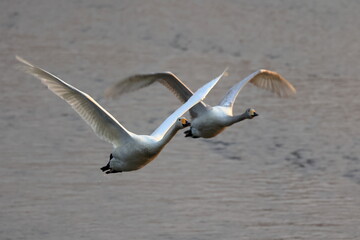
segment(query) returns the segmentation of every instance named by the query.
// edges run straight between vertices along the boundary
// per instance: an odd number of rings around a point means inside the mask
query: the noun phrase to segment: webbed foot
[[[110,164],[107,164],[107,165],[100,168],[104,173],[105,171],[110,169]]]
[[[110,169],[110,162],[113,157],[113,156],[111,153],[109,157],[109,162],[107,163],[108,164],[100,168],[104,173],[105,171]]]
[[[104,173],[109,174],[122,172],[120,171],[116,171],[112,169],[110,169]]]
[[[184,132],[186,138],[187,137],[193,137],[191,130],[188,130]]]

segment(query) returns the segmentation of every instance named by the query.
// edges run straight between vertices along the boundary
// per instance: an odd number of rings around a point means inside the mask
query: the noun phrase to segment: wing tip
[[[15,55],[16,60],[20,61],[18,62],[20,63],[16,65],[15,68],[19,70],[29,74],[33,74],[33,69],[36,67],[30,63],[23,58],[17,55]]]
[[[30,67],[34,67],[31,63],[27,61],[23,58],[18,55],[15,55],[15,58],[20,62]]]
[[[279,79],[284,88],[278,92],[273,89],[273,91],[277,96],[282,97],[291,97],[295,96],[297,92],[295,87],[286,79],[280,74],[277,72],[265,69],[260,69],[256,72],[259,74],[268,74],[275,77]]]

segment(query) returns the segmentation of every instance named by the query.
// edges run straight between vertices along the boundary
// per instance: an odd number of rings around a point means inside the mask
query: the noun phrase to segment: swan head
[[[186,118],[182,117],[180,118],[178,118],[176,124],[177,125],[179,129],[182,129],[191,125],[191,124]]]
[[[249,119],[251,119],[257,116],[258,116],[258,115],[254,109],[250,108],[249,107],[246,111],[247,114]]]

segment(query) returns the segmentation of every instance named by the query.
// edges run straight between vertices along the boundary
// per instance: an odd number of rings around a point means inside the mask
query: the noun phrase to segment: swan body
[[[124,127],[109,113],[103,108],[91,97],[87,94],[79,90],[52,74],[40,68],[33,65],[20,57],[16,56],[17,60],[24,64],[21,67],[24,71],[38,78],[55,94],[66,101],[76,111],[101,139],[113,144],[114,149],[110,155],[109,163],[100,169],[107,173],[112,173],[138,170],[153,160],[173,137],[179,129],[183,129],[191,124],[181,116],[192,107],[200,101],[204,99],[209,92],[221,78],[223,74],[201,87],[181,106],[173,113],[150,135],[138,135],[129,131]]]
[[[175,126],[171,128],[168,135],[166,135],[166,139],[157,140],[156,138],[146,135],[134,135],[124,144],[120,147],[115,148],[112,153],[109,163],[109,168],[112,172],[131,171],[136,170],[141,168],[150,162],[155,159],[171,138],[175,135],[178,130],[183,128],[189,125],[184,125],[180,124]]]
[[[252,119],[258,115],[254,109],[248,108],[243,114],[233,116],[233,106],[238,94],[245,85],[249,82],[258,87],[269,90],[281,97],[291,96],[296,93],[295,87],[278,73],[267,70],[261,69],[254,72],[236,84],[230,89],[217,106],[213,107],[201,101],[188,110],[192,118],[192,122],[190,130],[185,131],[185,137],[201,138],[211,138],[217,135],[233,124],[248,119]],[[143,88],[157,82],[159,82],[169,89],[183,103],[192,96],[193,92],[178,78],[172,72],[165,72],[163,73],[158,73],[138,75],[131,76],[120,81],[105,91],[105,96],[110,98]]]
[[[216,107],[212,107],[205,112],[194,119],[195,124],[192,121],[191,131],[186,132],[187,136],[197,137],[210,138],[215,136],[225,130],[225,126],[229,126],[230,124],[228,116],[230,115],[229,109],[224,107],[218,106],[214,106]]]
[[[185,137],[200,138],[198,137],[206,138],[210,138],[214,137],[224,131],[228,127],[232,125],[237,122],[241,121],[245,119],[251,119],[258,115],[254,110],[250,108],[246,110],[243,114],[237,116],[233,116],[231,107],[217,106],[213,106],[215,107],[208,108],[208,110],[197,118],[193,118],[191,125],[190,130],[185,131]]]

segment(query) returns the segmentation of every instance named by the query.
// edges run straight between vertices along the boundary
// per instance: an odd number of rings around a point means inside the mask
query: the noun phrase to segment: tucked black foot
[[[122,172],[120,171],[116,171],[112,169],[110,169],[104,173],[109,174]]]
[[[103,172],[110,169],[110,164],[107,164],[107,165],[100,168]]]
[[[184,132],[186,138],[187,137],[193,137],[191,130],[188,130]]]
[[[109,162],[107,163],[108,164],[100,168],[104,173],[105,171],[110,169],[110,162],[113,157],[113,156],[111,153],[109,157]]]

